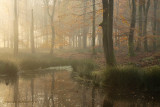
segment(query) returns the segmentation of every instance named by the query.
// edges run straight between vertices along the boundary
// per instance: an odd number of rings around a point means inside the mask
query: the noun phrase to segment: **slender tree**
[[[158,4],[158,0],[154,0],[154,13],[153,26],[153,33],[154,37],[153,42],[153,50],[155,51],[157,47],[156,46],[156,37],[155,37],[157,34],[157,12]]]
[[[49,15],[51,26],[52,33],[51,44],[50,54],[53,54],[53,50],[55,42],[55,29],[53,24],[55,12],[55,9],[57,0],[50,0],[52,1],[48,0],[44,0],[44,2],[46,6],[48,15]],[[51,13],[50,10],[50,4],[51,2],[53,7]]]
[[[143,1],[144,3],[143,4],[144,18],[143,30],[144,42],[144,50],[147,51],[148,51],[148,45],[147,32],[148,18],[148,14],[150,6],[150,0],[147,1],[147,5],[145,0]],[[145,4],[146,4],[146,5],[145,6]]]
[[[131,18],[130,31],[128,41],[129,50],[129,54],[130,56],[134,56],[134,34],[136,22],[136,4],[135,0],[132,0],[132,13]]]
[[[86,11],[87,7],[86,9],[87,4],[87,0],[83,0],[84,4],[82,5],[84,6],[83,9],[83,15],[84,13],[83,18],[84,25],[83,28],[83,48],[86,48],[87,46],[87,28],[85,24],[87,23],[86,20]]]
[[[17,0],[14,0],[14,16],[15,14],[14,23],[14,55],[17,55],[18,53],[18,21],[17,8]]]
[[[32,13],[31,18],[31,27],[30,34],[31,32],[30,36],[31,50],[32,53],[35,53],[35,49],[34,38],[34,15],[33,10],[32,8],[31,15]]]
[[[141,45],[141,41],[142,43],[141,39],[143,31],[143,26],[142,28],[143,24],[142,20],[143,21],[142,11],[143,12],[142,2],[143,4],[142,0],[139,0],[139,13],[138,11],[139,17],[139,36],[136,50],[139,51],[140,51]]]
[[[93,54],[96,54],[95,45],[95,41],[96,35],[95,30],[96,32],[96,27],[95,23],[96,13],[95,0],[91,1],[93,2],[93,19],[92,32],[92,42]]]

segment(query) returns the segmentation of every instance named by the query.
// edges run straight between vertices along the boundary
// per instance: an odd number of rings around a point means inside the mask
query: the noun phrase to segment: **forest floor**
[[[80,60],[87,59],[91,59],[91,61],[93,60],[96,64],[103,68],[105,67],[106,61],[105,63],[105,58],[102,50],[98,50],[96,55],[93,55],[91,49],[56,49],[53,55],[54,56],[50,56],[49,54],[49,50],[46,50],[38,49],[35,55],[32,55],[30,52],[30,50],[21,50],[20,53],[21,58],[22,56],[27,59],[32,58],[31,56],[39,56],[40,60],[42,56],[42,59],[47,58],[51,59],[51,57],[57,57],[67,59]],[[119,51],[115,52],[116,60],[118,65],[135,65],[139,67],[146,67],[156,65],[160,65],[160,50],[155,52],[136,52],[136,55],[133,57],[129,57],[127,53],[127,50],[124,51],[124,48],[123,51]],[[13,56],[12,54],[12,50],[8,49],[0,49],[0,59],[4,58],[8,56]],[[8,58],[11,59],[13,58]]]
[[[115,57],[116,55],[116,60],[118,65],[128,65],[132,64],[137,66],[140,67],[144,67],[156,65],[160,65],[160,51],[155,51],[157,52],[136,52],[136,55],[133,57],[129,57],[127,54],[127,52],[116,52]],[[60,51],[56,53],[56,56],[64,58],[79,59],[91,59],[95,61],[97,65],[101,66],[99,67],[104,67],[105,65],[105,58],[103,52],[99,52],[95,55],[94,55],[90,52],[89,51],[83,52],[74,51],[70,52],[69,51],[65,52],[64,51]]]

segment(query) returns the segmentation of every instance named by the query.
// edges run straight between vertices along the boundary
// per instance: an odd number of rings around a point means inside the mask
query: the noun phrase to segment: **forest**
[[[160,0],[75,0],[0,0],[0,107],[160,107]]]

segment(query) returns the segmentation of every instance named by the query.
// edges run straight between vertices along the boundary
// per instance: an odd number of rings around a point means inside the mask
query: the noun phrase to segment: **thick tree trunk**
[[[129,56],[134,56],[134,34],[136,22],[136,5],[135,0],[132,0],[132,11],[131,20],[130,31],[128,40],[129,52]]]
[[[114,54],[113,43],[113,4],[114,4],[113,0],[102,0],[103,6],[103,21],[101,25],[103,30],[103,42],[104,52],[106,60],[107,66],[114,66],[116,63]]]
[[[102,47],[102,36],[100,32],[98,34],[98,43],[99,47]]]

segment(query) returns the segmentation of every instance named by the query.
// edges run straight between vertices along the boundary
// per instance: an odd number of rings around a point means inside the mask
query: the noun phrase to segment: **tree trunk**
[[[113,43],[113,6],[114,2],[113,1],[115,0],[102,0],[103,6],[103,21],[101,25],[103,30],[103,42],[104,52],[106,60],[107,66],[114,66],[116,63],[114,54]]]
[[[95,27],[96,27],[95,23],[96,13],[95,0],[91,1],[93,2],[93,19],[92,32],[92,42],[93,54],[96,54],[95,45],[95,36],[96,38],[95,29],[96,31]]]
[[[98,32],[98,43],[99,47],[102,47],[102,36],[100,32]]]
[[[134,34],[136,22],[136,5],[135,0],[132,0],[132,11],[131,20],[130,31],[128,40],[129,52],[129,56],[134,56]]]
[[[145,4],[143,5],[145,10],[144,11],[144,16],[145,14],[144,19],[145,17],[144,22],[143,32],[144,38],[144,50],[147,51],[148,51],[148,45],[147,32],[148,16],[148,15],[150,4],[150,0],[148,0],[146,9],[145,6]]]
[[[154,0],[154,13],[153,26],[153,35],[156,36],[157,34],[157,12],[158,0]],[[156,51],[156,37],[154,37],[153,42],[153,50]]]
[[[53,19],[51,19],[51,27],[52,33],[51,42],[51,46],[50,53],[52,56],[53,52],[54,45],[55,33],[53,23]]]
[[[83,9],[84,13],[83,11],[84,15],[83,18],[84,23],[83,28],[83,48],[86,48],[87,46],[87,31],[85,23],[86,25],[86,11],[87,7],[86,9],[87,4],[85,3],[88,1],[84,0],[83,3],[84,1],[84,11]]]
[[[141,39],[143,31],[143,29],[142,24],[143,26],[142,17],[143,19],[142,14],[143,8],[142,4],[142,0],[139,0],[139,35],[138,42],[136,50],[139,51],[140,51],[141,45]]]
[[[31,35],[30,39],[31,47],[31,52],[34,53],[35,53],[35,49],[34,38],[34,22],[33,9],[32,10],[32,14],[31,18],[32,16],[31,21],[31,32],[30,30]]]
[[[17,8],[17,0],[14,0],[14,12],[15,16],[14,23],[14,55],[17,55],[18,53],[18,21]]]
[[[80,49],[82,46],[81,34],[81,30],[80,30],[78,38],[78,48]]]

